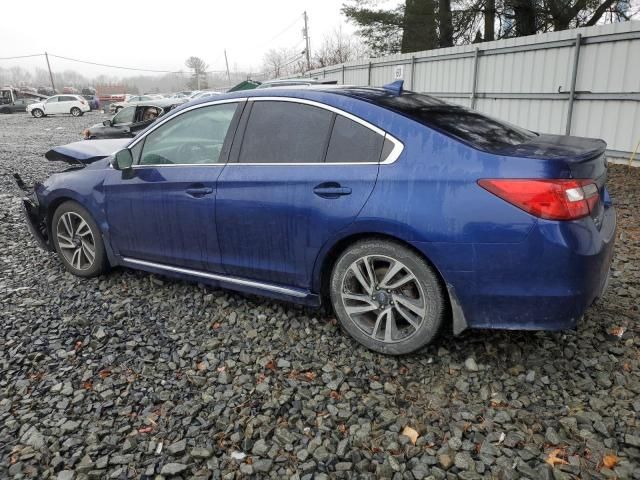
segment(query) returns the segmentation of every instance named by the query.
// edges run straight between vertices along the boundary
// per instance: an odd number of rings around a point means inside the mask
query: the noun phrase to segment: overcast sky
[[[354,27],[347,25],[340,9],[345,0],[240,0],[230,1],[184,0],[163,2],[147,0],[112,0],[97,2],[70,0],[59,2],[40,0],[20,0],[4,6],[21,13],[13,20],[3,21],[0,30],[0,57],[27,55],[47,51],[58,55],[101,63],[159,70],[185,70],[184,63],[187,57],[193,55],[203,58],[212,70],[225,69],[224,52],[226,47],[230,70],[256,71],[260,69],[264,53],[271,48],[292,47],[303,49],[303,11],[307,10],[312,48],[320,42],[323,36],[341,25],[347,31],[352,32]],[[102,74],[121,76],[141,73],[83,65],[55,58],[50,58],[54,71],[73,69],[88,76]],[[26,68],[45,65],[43,56],[34,58],[0,63],[4,67],[20,65]]]

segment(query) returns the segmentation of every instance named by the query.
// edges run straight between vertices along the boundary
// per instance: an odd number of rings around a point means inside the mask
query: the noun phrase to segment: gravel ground
[[[20,214],[19,193],[6,173],[19,170],[31,182],[61,167],[42,158],[49,146],[78,140],[81,129],[104,118],[101,114],[39,119],[16,114],[0,116],[0,457],[0,478],[249,478],[351,478],[438,479],[516,478],[547,479],[601,478],[640,479],[640,247],[640,169],[611,166],[610,188],[618,206],[619,232],[612,282],[604,300],[590,309],[577,332],[538,333],[474,331],[455,338],[446,335],[419,354],[394,359],[365,350],[340,331],[334,319],[308,309],[122,269],[98,279],[80,280],[65,272],[53,254],[41,252],[29,236]]]

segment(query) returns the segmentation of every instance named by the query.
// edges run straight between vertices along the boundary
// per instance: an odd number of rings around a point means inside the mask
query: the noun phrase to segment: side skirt
[[[189,280],[204,280],[207,284],[244,292],[292,302],[304,305],[316,307],[320,307],[320,296],[304,290],[251,280],[179,267],[126,257],[121,257],[121,264],[128,267],[182,278]]]

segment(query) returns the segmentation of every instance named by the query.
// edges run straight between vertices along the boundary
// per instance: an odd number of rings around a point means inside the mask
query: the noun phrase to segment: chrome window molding
[[[393,149],[386,158],[378,162],[331,162],[295,163],[241,163],[237,162],[202,164],[165,164],[133,165],[133,169],[144,168],[171,167],[198,166],[202,167],[233,166],[327,166],[389,165],[394,163],[400,156],[404,148],[403,143],[385,131],[361,118],[335,107],[316,101],[292,97],[275,96],[271,97],[245,97],[221,100],[216,100],[195,105],[185,109],[173,116],[164,119],[126,147],[130,149],[143,140],[148,135],[169,121],[195,109],[222,104],[235,103],[246,101],[254,102],[259,101],[279,101],[304,104],[324,109],[347,118],[377,133],[393,143]]]
[[[308,294],[299,290],[283,287],[276,285],[257,281],[247,280],[241,278],[210,273],[202,271],[178,267],[127,257],[123,257],[122,260],[127,263],[179,273],[224,282],[231,284],[239,285],[291,296],[302,298],[306,298]]]

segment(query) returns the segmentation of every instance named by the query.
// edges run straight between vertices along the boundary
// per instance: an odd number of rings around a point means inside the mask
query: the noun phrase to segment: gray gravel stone
[[[178,456],[183,454],[186,450],[186,439],[183,439],[170,445],[167,449],[167,452],[171,454],[171,455]]]
[[[68,166],[41,157],[51,146],[77,141],[80,130],[107,117],[92,111],[80,118],[62,116],[36,120],[25,114],[0,115],[0,329],[0,478],[55,478],[69,470],[78,480],[144,477],[226,478],[375,478],[379,473],[393,479],[560,478],[640,478],[634,470],[640,460],[640,439],[633,429],[640,411],[638,370],[640,282],[640,170],[613,165],[607,173],[619,220],[610,287],[603,298],[589,309],[575,332],[466,332],[452,342],[445,337],[419,354],[399,358],[381,355],[359,347],[340,332],[333,316],[319,311],[126,269],[117,269],[99,278],[79,279],[66,272],[53,254],[39,250],[26,230],[21,210],[22,193],[14,185],[9,174],[18,170],[29,184]],[[615,470],[597,469],[597,461],[574,464],[587,447],[596,456],[611,451],[621,459]],[[549,469],[544,460],[550,449],[561,445],[573,464]],[[419,433],[415,447],[402,432],[407,425]],[[608,329],[620,326],[626,329],[622,338],[612,338]]]
[[[465,367],[468,371],[473,372],[477,372],[479,369],[475,359],[472,357],[468,357],[465,361]]]
[[[178,475],[182,473],[188,469],[187,465],[180,463],[168,463],[163,466],[161,470],[161,475],[172,476]]]

